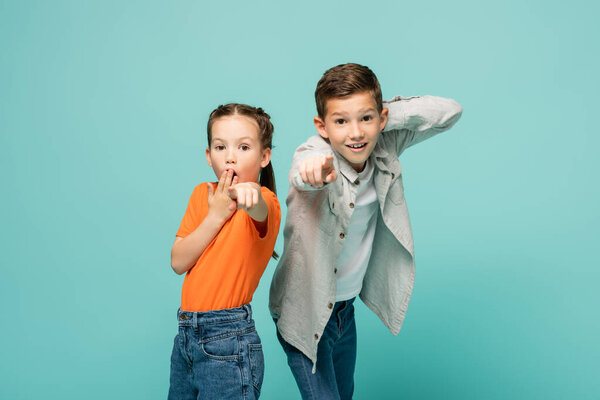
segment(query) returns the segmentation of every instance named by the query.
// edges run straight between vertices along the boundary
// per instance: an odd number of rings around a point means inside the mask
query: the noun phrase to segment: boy
[[[289,176],[288,213],[284,231],[284,252],[274,274],[270,292],[270,310],[276,322],[278,337],[288,358],[288,362],[304,399],[351,399],[354,387],[353,379],[356,356],[356,333],[353,304],[356,294],[376,313],[394,335],[399,333],[413,288],[414,278],[413,240],[403,190],[401,172],[398,156],[408,147],[450,128],[460,117],[462,109],[454,100],[430,96],[405,98],[397,97],[384,104],[377,78],[369,68],[355,64],[344,64],[328,69],[320,80],[315,93],[318,115],[313,120],[318,133],[297,149]]]

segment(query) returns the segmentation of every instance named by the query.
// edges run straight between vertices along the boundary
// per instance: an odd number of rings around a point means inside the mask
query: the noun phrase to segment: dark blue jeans
[[[317,355],[316,374],[312,373],[313,362],[300,351],[285,341],[277,331],[278,338],[287,356],[288,362],[301,393],[302,399],[329,400],[340,400],[352,399],[354,388],[354,374],[356,359],[356,345],[357,341],[353,302],[354,298],[346,301],[336,302],[333,308],[332,313],[319,342]]]
[[[168,400],[258,399],[264,375],[264,361],[261,342],[255,328],[250,305],[245,305],[237,308],[203,312],[194,312],[178,311],[179,332],[175,338],[171,359],[170,386]]]

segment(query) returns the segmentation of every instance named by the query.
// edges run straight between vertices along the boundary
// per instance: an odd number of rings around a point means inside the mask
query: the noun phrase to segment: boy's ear
[[[207,147],[206,150],[206,155],[208,166],[212,168],[212,164],[210,156],[210,148]]]
[[[387,108],[383,108],[381,113],[380,114],[380,125],[379,130],[382,131],[387,123],[389,113],[389,109]]]
[[[325,128],[325,124],[322,118],[318,116],[314,116],[313,122],[320,136],[324,138],[324,139],[328,139],[328,135],[327,132]]]
[[[263,151],[262,155],[261,164],[260,162],[261,168],[265,168],[269,163],[271,158],[271,149],[269,148],[265,148]]]

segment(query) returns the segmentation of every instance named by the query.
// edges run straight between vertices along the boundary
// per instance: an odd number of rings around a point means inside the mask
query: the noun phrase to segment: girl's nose
[[[235,155],[233,151],[228,151],[226,155],[226,163],[228,164],[235,163]]]

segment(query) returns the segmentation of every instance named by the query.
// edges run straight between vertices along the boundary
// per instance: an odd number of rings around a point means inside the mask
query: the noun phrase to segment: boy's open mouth
[[[353,144],[345,145],[351,149],[360,149],[366,146],[368,144],[364,143],[359,143],[361,144]]]

